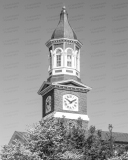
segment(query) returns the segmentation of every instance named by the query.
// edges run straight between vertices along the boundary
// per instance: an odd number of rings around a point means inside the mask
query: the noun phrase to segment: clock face
[[[51,110],[51,96],[48,96],[45,101],[45,113],[49,113]]]
[[[74,95],[70,94],[65,94],[67,95],[63,95],[63,110],[76,111],[78,111],[78,97]]]

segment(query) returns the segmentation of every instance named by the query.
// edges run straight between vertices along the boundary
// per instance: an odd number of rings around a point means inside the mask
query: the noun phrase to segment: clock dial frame
[[[67,95],[63,95],[63,110],[76,111],[78,111],[78,97],[72,94],[65,94]]]
[[[51,106],[52,101],[52,97],[50,95],[46,98],[45,103],[45,112],[46,114],[50,112],[51,112],[51,108],[52,104]]]
[[[54,90],[51,90],[51,91],[42,96],[42,102],[43,100],[42,106],[43,110],[42,111],[42,117],[44,117],[53,112],[54,110]],[[49,103],[46,101],[49,101],[49,99],[51,99],[51,102],[49,106]],[[50,96],[51,98],[47,98]]]

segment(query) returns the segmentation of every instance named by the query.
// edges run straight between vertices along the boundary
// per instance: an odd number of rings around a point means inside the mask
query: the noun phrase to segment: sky
[[[87,110],[89,118],[90,118],[89,125],[93,125],[98,129],[106,131],[108,130],[108,124],[113,124],[113,132],[121,132],[128,133],[128,0],[49,0],[0,0],[0,146],[8,143],[14,131],[26,131],[27,126],[40,121],[42,117],[42,98],[37,93],[43,82],[47,80],[48,76],[48,48],[44,45],[50,38],[59,21],[59,17],[62,8],[65,4],[68,14],[68,19],[78,38],[83,44],[81,51],[81,79],[84,84],[92,88],[87,97]]]

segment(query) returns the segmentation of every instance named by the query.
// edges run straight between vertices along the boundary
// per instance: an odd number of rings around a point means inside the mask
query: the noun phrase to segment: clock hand
[[[77,100],[75,99],[71,101],[71,103]]]
[[[72,101],[68,100],[70,99],[64,98],[70,103],[72,103]]]

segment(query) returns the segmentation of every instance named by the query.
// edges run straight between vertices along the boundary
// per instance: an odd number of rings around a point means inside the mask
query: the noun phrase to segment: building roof
[[[58,24],[51,37],[51,39],[57,39],[64,38],[73,39],[77,39],[77,37],[75,33],[71,27],[68,21],[68,14],[66,10],[65,5],[62,9],[61,13],[60,14],[60,20]]]
[[[112,132],[112,136],[114,139],[116,143],[128,143],[128,133]],[[110,134],[108,131],[102,131],[102,140],[106,140]]]
[[[128,144],[128,133],[122,133],[116,132],[112,132],[112,136],[113,136],[116,143],[123,144]],[[27,133],[25,132],[21,132],[15,131],[11,138],[9,142],[9,144],[13,143],[13,140],[18,139],[22,142],[26,143],[24,142],[26,142],[26,138],[25,138]],[[102,140],[107,140],[107,139],[110,134],[108,131],[103,131],[101,132],[102,134]]]
[[[26,134],[28,133],[24,132],[15,131],[12,136],[8,144],[10,144],[8,145],[15,143],[13,141],[16,139],[22,142],[23,143],[27,142],[26,141]]]

